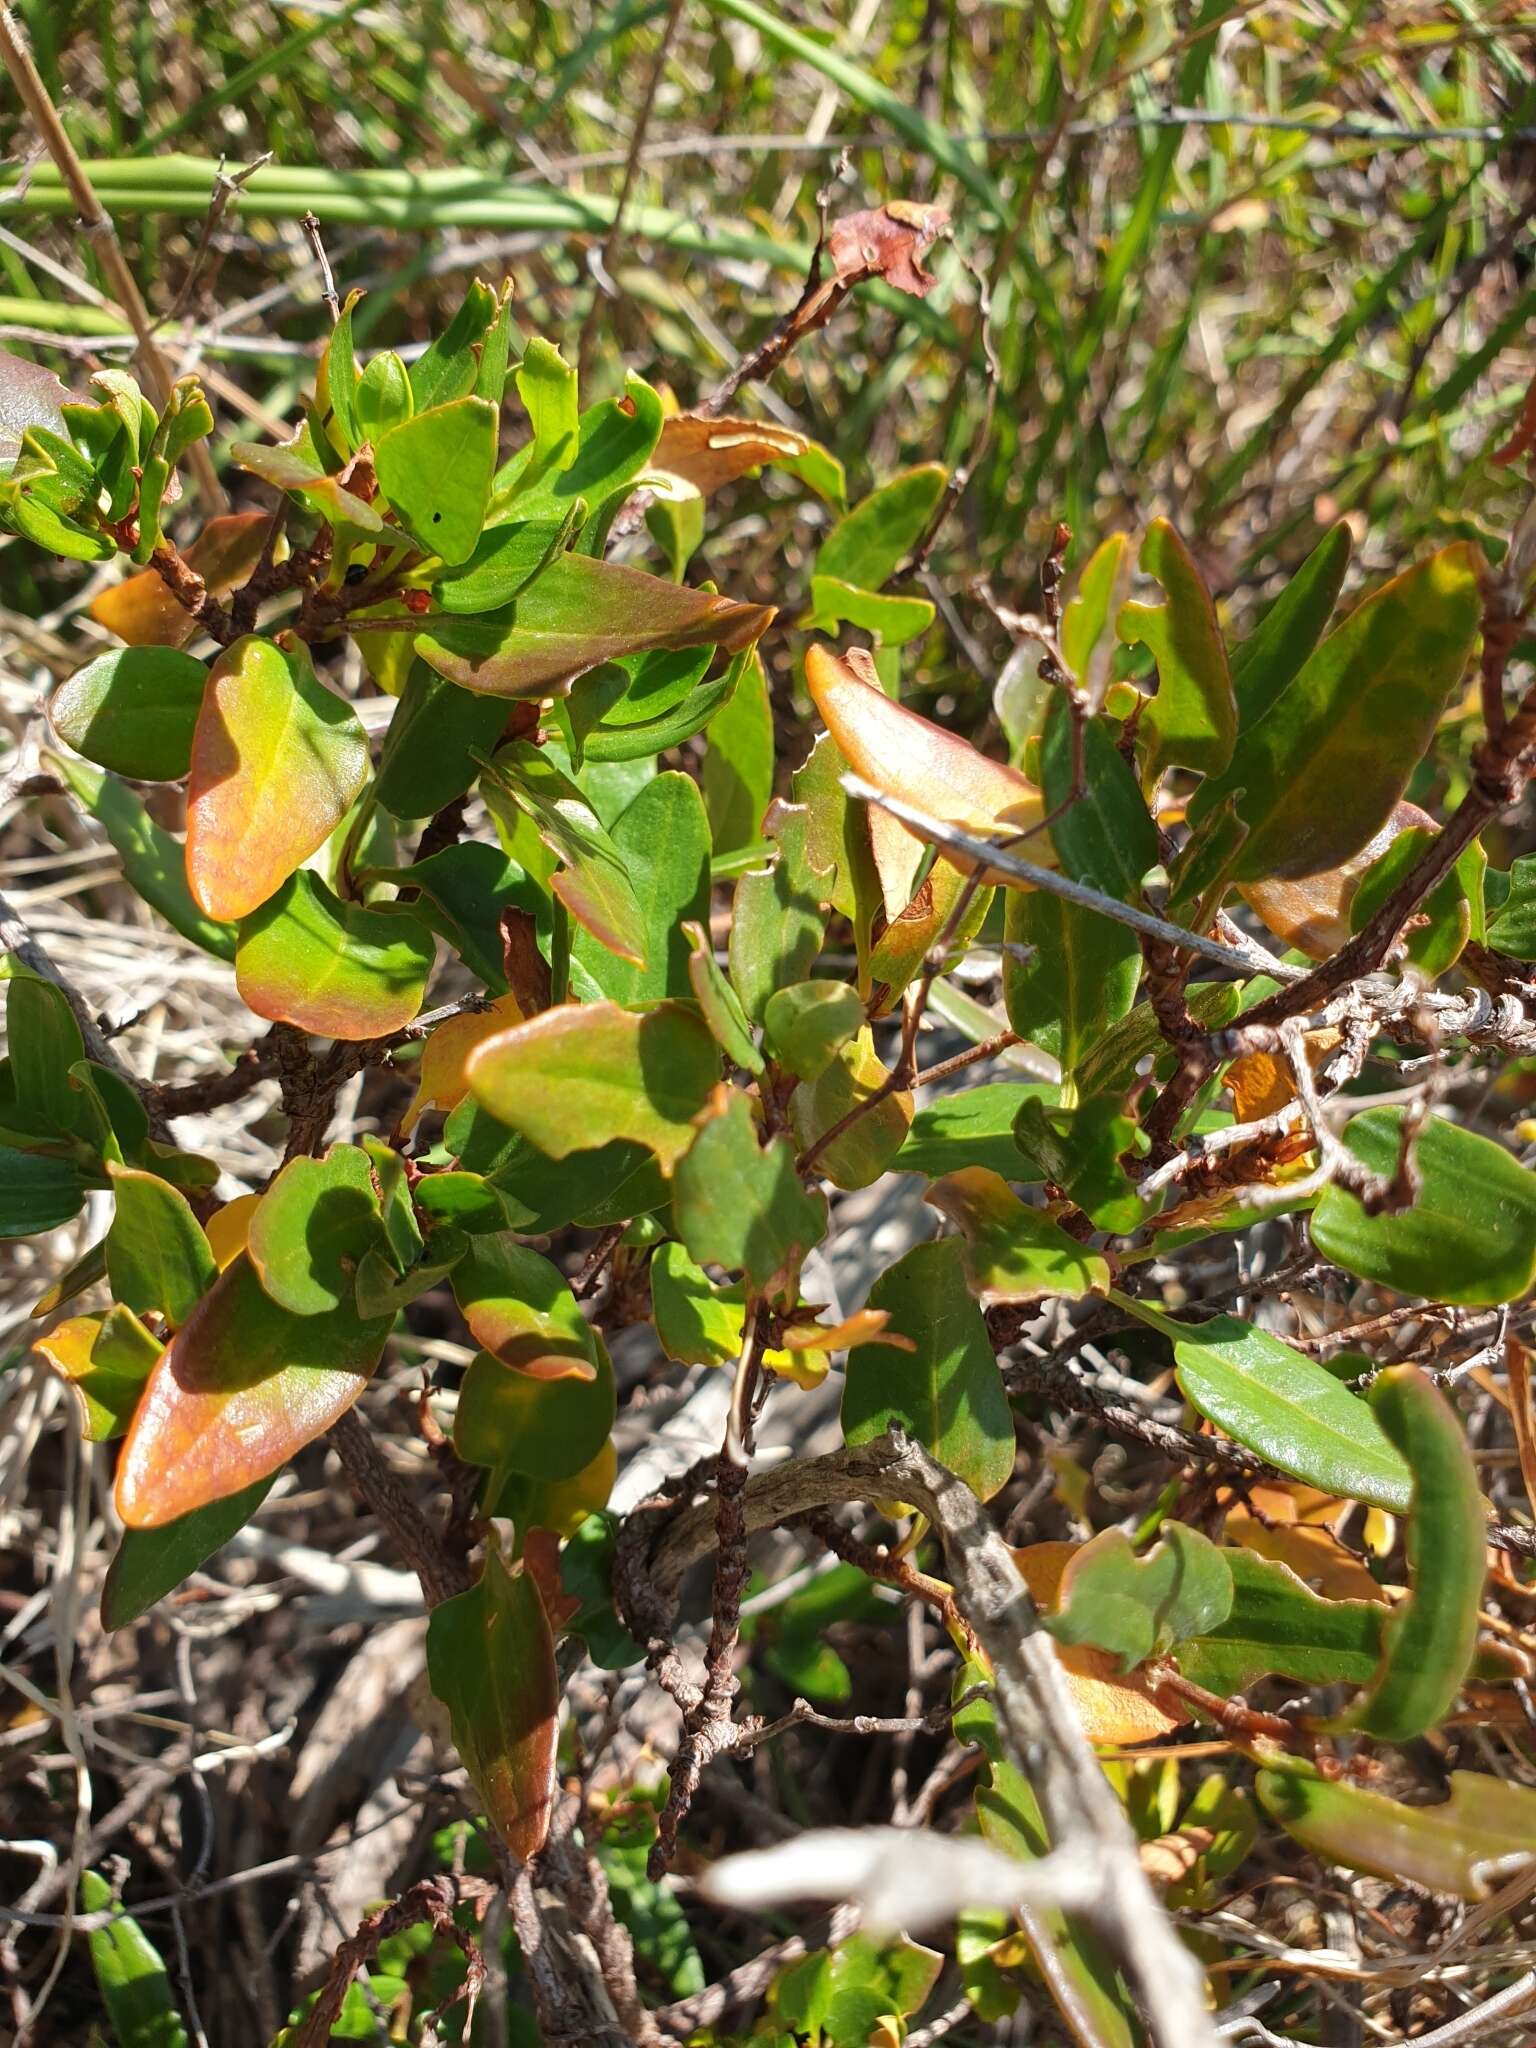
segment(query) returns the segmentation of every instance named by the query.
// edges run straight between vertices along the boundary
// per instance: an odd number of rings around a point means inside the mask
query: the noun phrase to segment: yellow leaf
[[[1147,1683],[1134,1672],[1124,1678],[1117,1675],[1117,1657],[1089,1646],[1057,1646],[1057,1653],[1084,1732],[1092,1741],[1127,1745],[1154,1740],[1182,1724],[1181,1719],[1169,1714],[1152,1696]],[[1065,1542],[1042,1542],[1011,1552],[1035,1602],[1047,1612],[1055,1609],[1065,1568],[1081,1546]]]
[[[465,1069],[469,1056],[485,1040],[505,1028],[524,1021],[524,1012],[515,995],[509,994],[498,998],[489,1008],[448,1019],[431,1032],[425,1041],[418,1068],[416,1093],[401,1119],[401,1137],[408,1137],[427,1108],[434,1107],[448,1114],[469,1092]]]
[[[251,1220],[262,1198],[258,1193],[247,1193],[236,1197],[226,1203],[209,1218],[204,1228],[217,1265],[222,1272],[246,1248]]]

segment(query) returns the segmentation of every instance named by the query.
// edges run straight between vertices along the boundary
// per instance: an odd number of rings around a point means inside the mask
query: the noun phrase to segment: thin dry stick
[[[118,304],[137,337],[139,358],[158,406],[164,409],[174,381],[154,338],[149,312],[119,244],[110,216],[105,212],[63,126],[52,99],[34,63],[25,38],[6,1],[0,0],[0,55],[20,97],[78,210],[80,230],[94,246]],[[228,503],[205,445],[196,441],[189,451],[189,462],[210,515],[226,511]]]

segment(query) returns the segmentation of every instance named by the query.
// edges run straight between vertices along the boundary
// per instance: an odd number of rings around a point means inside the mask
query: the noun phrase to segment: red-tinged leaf
[[[212,1248],[183,1193],[153,1173],[109,1162],[107,1167],[116,1201],[113,1221],[105,1242],[107,1271],[116,1300],[137,1312],[161,1312],[173,1329],[185,1321],[218,1272]]]
[[[511,606],[478,618],[436,617],[417,640],[417,652],[433,669],[464,689],[514,698],[564,694],[573,680],[602,663],[649,650],[714,645],[734,654],[758,640],[774,616],[773,610],[682,586],[610,562],[569,554],[557,556]]]
[[[478,1585],[433,1609],[426,1643],[431,1690],[448,1708],[454,1741],[490,1820],[515,1854],[525,1860],[537,1854],[547,1836],[554,1798],[559,1689],[550,1627],[536,1584],[525,1571],[508,1568],[494,1544],[488,1548],[484,1573]]]
[[[377,1365],[393,1318],[364,1321],[347,1305],[325,1314],[300,1316],[282,1308],[266,1294],[248,1257],[242,1254],[224,1271],[155,1363],[127,1436],[117,1471],[115,1499],[122,1521],[130,1528],[154,1528],[247,1487],[276,1469],[331,1425],[354,1404]]]
[[[187,877],[194,900],[209,917],[236,920],[261,905],[327,840],[362,787],[370,768],[367,737],[349,705],[319,683],[304,647],[247,634],[224,651],[209,674],[193,742],[188,796]]]
[[[91,1315],[69,1318],[35,1341],[35,1349],[71,1387],[80,1405],[81,1427],[88,1442],[103,1442],[120,1435],[126,1430],[162,1347],[129,1308],[117,1304],[105,1316]]]
[[[453,1275],[454,1297],[474,1339],[505,1365],[536,1379],[596,1379],[596,1341],[559,1269],[506,1231],[473,1236]]]
[[[231,445],[232,459],[267,482],[295,496],[334,528],[368,536],[384,533],[384,522],[376,508],[323,469],[304,429],[294,441],[276,447],[241,443]]]
[[[241,997],[256,1014],[319,1035],[358,1041],[387,1035],[407,1025],[418,1012],[435,959],[435,942],[424,924],[410,912],[340,902],[311,872],[302,869],[242,922],[236,953],[236,981]]]
[[[705,495],[767,464],[798,459],[813,446],[803,434],[773,423],[726,417],[709,418],[680,414],[665,420],[650,467],[681,478]]]
[[[1350,910],[1360,880],[1401,834],[1410,829],[1434,829],[1434,819],[1407,800],[1398,802],[1386,824],[1345,863],[1320,873],[1295,879],[1272,878],[1242,885],[1239,892],[1272,933],[1314,959],[1323,960],[1346,944],[1352,933]]]
[[[151,567],[97,594],[87,608],[91,618],[132,646],[183,647],[197,635],[200,626]],[[222,597],[243,583],[259,561],[272,516],[264,510],[216,516],[183,552],[184,559],[214,597]]]
[[[65,418],[61,408],[72,396],[55,374],[44,367],[0,349],[0,469],[8,469],[19,453],[23,434],[38,426],[60,435],[65,433]]]
[[[460,1387],[453,1441],[460,1457],[492,1471],[489,1498],[493,1499],[504,1475],[515,1473],[541,1481],[571,1477],[595,1459],[612,1429],[617,1409],[613,1370],[605,1349],[594,1343],[595,1370],[589,1379],[570,1374],[551,1379],[512,1368],[485,1350],[475,1355]]]
[[[707,1028],[693,1012],[668,1001],[643,1014],[605,1002],[552,1009],[479,1045],[466,1064],[472,1092],[483,1107],[554,1159],[600,1147],[618,1137],[648,1146],[667,1175],[697,1135],[695,1122],[720,1078],[720,1054]]]
[[[846,215],[832,223],[826,238],[826,254],[838,283],[848,286],[879,277],[896,289],[917,297],[926,297],[936,280],[923,267],[923,260],[935,242],[949,231],[950,217],[942,206],[895,199],[880,207]]]

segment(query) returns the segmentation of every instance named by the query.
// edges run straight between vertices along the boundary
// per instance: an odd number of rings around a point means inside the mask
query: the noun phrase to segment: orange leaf
[[[1244,1512],[1234,1511],[1225,1518],[1225,1541],[1250,1549],[1260,1556],[1287,1566],[1311,1588],[1328,1599],[1385,1602],[1387,1595],[1363,1563],[1327,1529],[1298,1522],[1267,1524]]]
[[[200,628],[154,569],[146,569],[99,593],[87,607],[91,617],[130,645],[186,646]],[[266,511],[256,511],[215,517],[183,553],[184,562],[201,578],[212,596],[223,596],[245,581],[259,560],[272,517]]]
[[[1387,822],[1368,843],[1340,867],[1296,879],[1274,879],[1239,885],[1239,892],[1275,936],[1318,960],[1329,957],[1351,938],[1350,906],[1361,877],[1402,831],[1415,828],[1437,829],[1434,820],[1413,803],[1399,800]]]
[[[775,424],[739,418],[704,418],[682,413],[666,419],[650,467],[681,478],[705,495],[768,463],[797,458],[811,447],[809,440],[798,432]]]
[[[1093,1741],[1126,1745],[1154,1740],[1183,1724],[1154,1700],[1147,1682],[1135,1672],[1122,1678],[1117,1672],[1117,1656],[1088,1646],[1057,1646],[1057,1654],[1085,1734]],[[1011,1552],[1033,1598],[1044,1611],[1053,1611],[1057,1604],[1061,1581],[1070,1560],[1082,1546],[1066,1542],[1041,1542]]]
[[[524,1021],[526,1013],[515,994],[500,997],[489,1008],[448,1019],[431,1032],[425,1041],[418,1069],[416,1093],[400,1120],[401,1137],[408,1137],[428,1106],[450,1113],[465,1097],[470,1086],[464,1069],[469,1056],[482,1041],[509,1026]]]

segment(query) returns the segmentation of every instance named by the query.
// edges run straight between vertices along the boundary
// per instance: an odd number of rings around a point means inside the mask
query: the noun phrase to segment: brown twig
[[[368,1914],[354,1935],[339,1945],[316,2003],[292,2035],[292,2048],[326,2048],[354,1977],[375,1957],[383,1941],[426,1919],[440,1938],[454,1942],[465,1958],[465,1980],[449,1995],[447,2006],[463,2002],[468,2006],[467,2029],[487,1972],[476,1941],[457,1925],[453,1911],[466,1891],[482,1898],[488,1888],[480,1881],[439,1874],[418,1881],[392,1902]]]
[[[422,1512],[408,1488],[388,1467],[371,1432],[353,1410],[345,1413],[327,1435],[354,1486],[394,1540],[404,1559],[420,1580],[427,1606],[434,1607],[468,1589],[472,1578],[463,1560],[452,1555]]]

